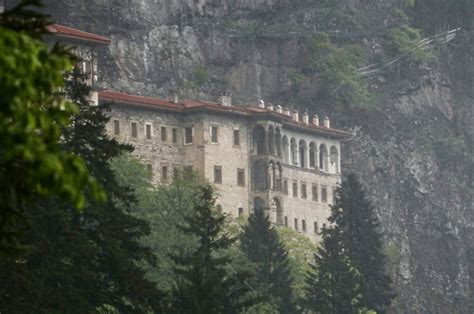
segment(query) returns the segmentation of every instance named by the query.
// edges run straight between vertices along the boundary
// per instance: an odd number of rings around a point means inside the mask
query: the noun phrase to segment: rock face
[[[355,171],[365,184],[377,208],[386,237],[387,249],[398,295],[393,307],[393,313],[470,313],[469,302],[472,297],[474,267],[472,251],[474,244],[472,163],[473,111],[474,44],[471,31],[457,36],[456,47],[441,56],[437,68],[426,69],[404,86],[385,84],[393,96],[379,101],[374,111],[345,111],[332,120],[340,127],[352,128],[355,137],[346,144],[343,171]],[[183,96],[214,99],[223,91],[229,91],[238,102],[254,102],[260,98],[274,102],[292,100],[295,93],[315,109],[318,105],[311,91],[315,86],[295,90],[295,73],[303,73],[309,61],[308,40],[305,36],[323,28],[330,29],[335,22],[330,19],[325,24],[316,18],[312,1],[268,0],[184,0],[180,1],[146,0],[135,1],[125,0],[49,0],[47,9],[56,22],[110,37],[113,44],[102,54],[99,65],[108,88],[148,96],[166,96],[171,89],[178,90]],[[371,17],[366,24],[374,23],[379,16],[383,24],[383,15],[396,0],[386,1],[361,8]],[[370,1],[351,0],[343,5],[359,8]]]

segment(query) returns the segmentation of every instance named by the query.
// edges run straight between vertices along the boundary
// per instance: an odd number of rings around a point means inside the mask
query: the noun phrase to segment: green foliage
[[[421,42],[422,38],[420,30],[410,26],[408,18],[404,12],[400,10],[394,12],[394,17],[398,22],[399,26],[392,30],[389,35],[388,45],[392,50],[393,54],[402,58],[403,61],[409,64],[413,63],[416,64],[422,62],[431,61],[435,59],[435,55],[430,51],[428,47],[422,45]]]
[[[198,65],[194,67],[193,80],[194,83],[198,86],[202,86],[207,83],[208,83],[209,79],[209,76],[207,68],[203,65]]]
[[[358,313],[364,308],[361,304],[361,292],[360,287],[361,277],[358,271],[351,262],[346,253],[343,241],[342,229],[338,226],[323,230],[322,235],[323,239],[320,247],[315,255],[315,264],[311,266],[312,270],[309,274],[307,281],[306,301],[305,304],[307,309],[315,312],[336,314],[343,313]]]
[[[391,279],[387,273],[385,257],[383,251],[381,234],[379,232],[379,221],[375,214],[374,207],[368,199],[365,191],[358,179],[353,175],[349,175],[343,182],[341,187],[336,190],[337,195],[335,204],[331,206],[331,215],[328,220],[341,229],[343,245],[344,249],[352,264],[359,271],[361,278],[361,305],[369,309],[372,309],[379,313],[384,313],[386,309],[390,304],[394,296],[391,285]]]
[[[293,296],[291,275],[288,254],[284,248],[282,243],[279,239],[276,230],[272,227],[268,218],[262,210],[256,210],[255,213],[251,214],[240,238],[241,247],[249,260],[255,264],[256,268],[255,274],[250,280],[250,285],[256,289],[260,294],[268,299],[267,303],[276,305],[279,313],[295,313],[296,309]]]
[[[466,151],[466,147],[465,142],[463,137],[451,136],[443,139],[439,139],[432,143],[431,142],[431,147],[435,154],[440,164],[444,168],[452,169],[462,164],[463,164],[464,154]]]
[[[28,27],[38,27],[46,21],[38,14],[32,22],[28,16],[21,17],[22,11],[15,10],[15,15],[8,11],[2,16],[0,23],[0,170],[0,254],[19,248],[18,240],[21,233],[27,229],[28,222],[25,218],[25,208],[38,198],[48,196],[57,196],[73,202],[79,208],[85,207],[85,190],[96,199],[105,200],[106,196],[98,181],[90,175],[84,161],[73,154],[64,151],[60,145],[61,128],[69,125],[78,107],[61,97],[55,96],[55,91],[63,87],[64,81],[62,73],[70,69],[72,64],[68,54],[58,48],[51,52],[45,43],[29,35],[26,31]],[[7,29],[10,27],[24,31],[18,32]],[[12,26],[12,22],[19,23]]]
[[[339,104],[351,106],[362,106],[368,99],[368,93],[366,83],[356,70],[362,61],[362,52],[358,46],[348,46],[341,48],[331,43],[329,36],[323,34],[314,37],[311,43],[311,51],[310,68],[317,72],[322,82],[322,90],[324,101]]]
[[[169,310],[172,312],[183,313],[237,313],[255,303],[254,299],[248,296],[249,288],[245,283],[249,276],[249,272],[236,271],[230,272],[227,266],[230,262],[230,257],[222,254],[222,251],[228,250],[234,241],[227,235],[221,233],[225,222],[225,217],[215,211],[215,204],[214,191],[210,185],[204,185],[199,188],[197,195],[201,201],[194,207],[195,214],[184,218],[184,225],[177,226],[182,232],[196,239],[196,248],[172,256],[175,263],[174,270],[176,277],[175,286],[170,296]]]

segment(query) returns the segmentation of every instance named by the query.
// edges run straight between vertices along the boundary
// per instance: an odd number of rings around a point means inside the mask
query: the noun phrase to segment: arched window
[[[278,161],[275,166],[275,176],[276,178],[275,183],[276,181],[275,188],[276,190],[281,191],[282,189],[282,167],[280,163]]]
[[[254,154],[261,155],[266,153],[266,147],[265,149],[266,144],[266,140],[265,131],[263,127],[259,125],[258,125],[254,127],[252,135],[253,143],[253,150]]]
[[[276,223],[278,225],[282,225],[284,224],[283,217],[283,211],[281,205],[281,204],[278,198],[273,198],[272,203],[272,210],[274,210],[276,211],[275,216],[277,216],[273,219],[277,219],[273,222]]]
[[[316,167],[317,159],[316,161],[317,151],[316,145],[314,142],[310,142],[309,147],[309,166],[310,168],[314,168]]]
[[[330,150],[330,159],[331,169],[333,173],[339,173],[339,156],[337,148],[334,146],[332,146]]]
[[[273,161],[271,161],[270,160],[268,169],[269,177],[269,187],[271,190],[275,189],[275,169]]]
[[[276,152],[277,156],[281,156],[282,155],[281,150],[281,136],[280,129],[277,127],[275,130],[275,140]]]
[[[297,144],[295,139],[293,138],[291,138],[290,144],[291,164],[297,165],[296,164],[298,163],[297,154]]]
[[[300,165],[302,168],[306,168],[306,157],[307,149],[306,144],[304,140],[300,140],[299,145],[299,157]]]
[[[321,144],[319,148],[319,168],[323,171],[328,171],[328,152],[326,146],[323,144]]]
[[[289,146],[288,139],[285,134],[282,139],[282,144],[283,162],[287,164],[289,164]]]
[[[268,129],[268,148],[269,154],[274,154],[275,152],[274,146],[275,142],[274,130],[272,126],[271,125]]]

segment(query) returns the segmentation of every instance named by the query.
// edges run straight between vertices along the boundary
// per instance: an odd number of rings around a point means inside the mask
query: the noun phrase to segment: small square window
[[[294,229],[297,230],[298,230],[298,220],[296,217],[294,220]]]
[[[222,182],[222,167],[220,166],[214,166],[214,183],[219,184],[223,183]]]
[[[175,128],[172,128],[172,141],[173,143],[177,143],[178,139],[177,131],[179,131]]]
[[[133,122],[131,124],[131,134],[132,138],[137,138],[137,133],[138,135],[137,128],[137,123]]]
[[[193,141],[193,128],[191,127],[186,127],[185,130],[185,144],[191,144]]]
[[[233,145],[236,146],[240,146],[240,130],[238,130],[234,129],[233,134],[233,140],[234,138],[233,143],[234,141]]]
[[[151,139],[152,137],[152,128],[151,124],[146,124],[145,127],[145,133],[146,139]]]
[[[301,185],[301,197],[302,199],[306,199],[307,197],[306,185],[307,184],[303,183]]]
[[[314,201],[318,201],[318,186],[316,185],[312,185],[312,200]]]
[[[120,136],[120,122],[119,120],[115,120],[113,121],[114,127],[114,135],[118,136],[119,134]]]
[[[321,200],[323,203],[327,203],[327,187],[325,186],[321,186]]]
[[[243,169],[237,169],[237,185],[240,186],[245,186],[245,170]]]
[[[210,127],[211,139],[211,143],[218,143],[218,128],[214,126],[212,126]]]
[[[166,142],[167,140],[167,128],[165,127],[161,127],[161,141]]]
[[[302,220],[302,231],[305,232],[306,232],[306,221],[304,220]]]
[[[296,181],[294,182],[293,183],[293,197],[297,197],[298,195],[298,185]]]
[[[168,182],[168,167],[166,166],[162,166],[162,182]]]

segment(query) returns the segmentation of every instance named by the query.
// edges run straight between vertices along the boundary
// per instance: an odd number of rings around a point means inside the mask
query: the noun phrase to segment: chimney
[[[290,116],[291,116],[291,115],[290,111],[288,107],[285,107],[284,112],[285,115]]]
[[[330,121],[328,117],[326,115],[323,121],[323,123],[324,127],[329,128],[330,128]]]
[[[179,101],[178,93],[174,90],[171,90],[169,94],[169,101],[173,103],[178,103]]]
[[[230,107],[232,104],[232,98],[230,94],[226,92],[223,92],[220,99],[220,102],[222,106]]]
[[[270,103],[267,105],[267,109],[271,111],[275,110],[274,109],[273,105]]]
[[[259,100],[258,107],[264,109],[265,108],[265,104],[263,100]]]
[[[277,105],[276,109],[277,113],[281,113],[280,114],[282,113],[282,106],[281,105]]]
[[[307,112],[304,112],[303,115],[303,123],[305,124],[309,124],[309,117]]]
[[[317,114],[314,114],[312,118],[312,124],[316,126],[319,126],[319,118]]]
[[[299,114],[297,110],[293,110],[292,117],[294,121],[298,122],[299,120]]]

